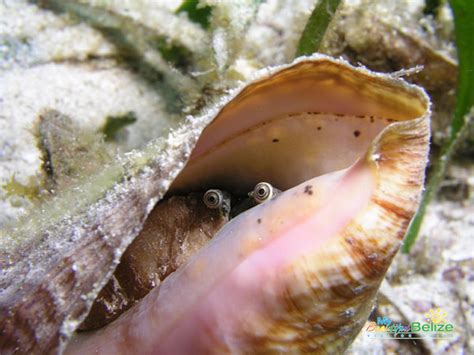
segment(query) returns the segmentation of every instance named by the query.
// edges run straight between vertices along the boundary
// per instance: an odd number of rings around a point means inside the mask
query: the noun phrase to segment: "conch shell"
[[[285,191],[275,198],[241,214],[225,225],[208,245],[145,297],[141,302],[109,326],[94,334],[77,338],[67,350],[72,353],[102,352],[113,353],[132,351],[143,353],[276,352],[341,352],[348,346],[367,318],[379,285],[416,210],[423,185],[429,142],[429,101],[423,90],[391,76],[372,73],[362,68],[355,68],[342,61],[318,55],[299,59],[290,65],[260,72],[256,79],[193,122],[188,134],[184,128],[169,139],[189,144],[174,151],[175,169],[163,170],[163,164],[151,164],[146,175],[138,175],[123,194],[108,196],[94,216],[81,224],[80,239],[55,258],[54,272],[45,276],[27,272],[28,284],[21,297],[2,291],[2,352],[27,351],[50,351],[62,348],[79,321],[83,320],[96,294],[113,270],[92,274],[98,266],[85,264],[80,248],[90,247],[88,257],[107,265],[116,263],[124,248],[138,232],[148,210],[149,201],[161,197],[165,189],[169,195],[218,188],[237,194],[245,193],[263,180]],[[105,235],[116,257],[101,258],[100,250]],[[34,285],[46,295],[33,302]],[[82,264],[72,272],[63,272],[73,262]],[[186,166],[181,165],[199,137]],[[71,235],[74,224],[60,230]],[[59,293],[63,304],[52,302]],[[50,304],[56,305],[48,313],[43,310]],[[120,213],[120,208],[128,208],[127,214]]]

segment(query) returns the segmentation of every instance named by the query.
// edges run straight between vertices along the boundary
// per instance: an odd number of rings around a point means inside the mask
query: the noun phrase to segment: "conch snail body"
[[[228,220],[228,212],[224,211],[219,208],[209,208],[204,204],[202,194],[193,193],[186,196],[173,196],[159,202],[150,213],[140,233],[130,245],[122,256],[121,260],[114,273],[106,285],[100,292],[95,301],[88,316],[78,329],[83,330],[97,329],[111,322],[141,299],[152,289],[160,284],[162,280],[186,262],[190,256],[194,254],[202,248]]]
[[[207,118],[211,121],[201,133],[187,163],[172,182],[166,194],[183,194],[210,189],[222,189],[237,195],[246,193],[263,180],[283,190],[281,194],[240,214],[225,225],[205,247],[125,314],[108,326],[92,334],[82,335],[73,340],[67,349],[68,353],[175,353],[324,352],[344,351],[361,328],[371,309],[374,296],[416,210],[423,184],[429,143],[429,101],[423,90],[391,76],[371,73],[362,68],[355,68],[342,61],[319,55],[300,59],[288,66],[261,72],[256,80],[247,85]],[[11,331],[6,335],[18,344],[19,332]],[[31,343],[30,349],[54,349]],[[55,333],[47,334],[51,345]]]

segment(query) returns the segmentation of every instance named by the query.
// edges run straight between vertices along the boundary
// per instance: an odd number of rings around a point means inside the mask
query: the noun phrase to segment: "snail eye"
[[[211,189],[206,191],[203,197],[203,201],[206,206],[211,209],[218,209],[224,215],[229,215],[231,208],[231,197],[228,192],[217,189]]]
[[[270,184],[265,182],[259,182],[255,187],[253,191],[250,195],[254,198],[255,202],[259,203],[259,204],[264,202],[270,199],[275,195],[276,195],[277,190],[273,188],[274,187]]]
[[[206,206],[211,209],[215,209],[219,208],[223,205],[224,199],[224,195],[222,191],[217,189],[211,189],[207,191],[206,192],[203,197],[203,201]]]

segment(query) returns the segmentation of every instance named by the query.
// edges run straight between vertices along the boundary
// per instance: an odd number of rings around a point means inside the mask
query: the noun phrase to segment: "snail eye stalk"
[[[203,201],[206,206],[211,209],[219,209],[222,213],[226,214],[230,213],[231,201],[230,195],[226,192],[221,190],[215,189],[211,189],[206,191],[203,197]]]
[[[265,202],[271,199],[276,196],[281,192],[279,189],[275,188],[270,184],[266,182],[259,182],[255,187],[253,191],[249,193],[249,197],[250,196],[254,199],[256,203],[260,204]]]

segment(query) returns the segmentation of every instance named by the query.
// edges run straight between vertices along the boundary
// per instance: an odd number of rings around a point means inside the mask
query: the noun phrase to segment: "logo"
[[[445,323],[445,318],[447,315],[447,313],[443,310],[440,308],[439,308],[436,310],[432,309],[427,313],[425,315],[427,322],[430,322],[436,324],[441,324]]]
[[[376,322],[369,322],[365,327],[366,334],[369,338],[380,339],[396,339],[405,340],[426,338],[439,339],[445,339],[453,336],[454,329],[454,325],[446,320],[447,312],[440,308],[435,309],[430,309],[428,313],[425,314],[425,321],[420,322],[416,321],[409,324],[398,323],[394,322],[388,316],[377,317]]]

